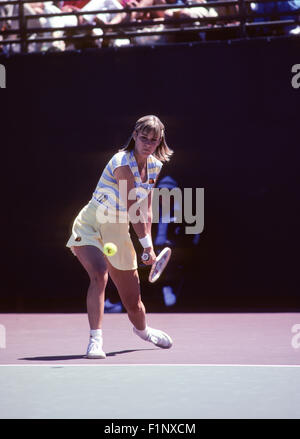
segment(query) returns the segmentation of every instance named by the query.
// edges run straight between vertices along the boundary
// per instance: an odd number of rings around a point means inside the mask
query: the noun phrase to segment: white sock
[[[93,338],[98,339],[102,339],[102,329],[97,329],[95,330],[90,330],[90,336]]]
[[[146,339],[149,333],[149,328],[147,325],[146,328],[143,330],[138,330],[136,327],[135,329],[137,333],[141,338]]]

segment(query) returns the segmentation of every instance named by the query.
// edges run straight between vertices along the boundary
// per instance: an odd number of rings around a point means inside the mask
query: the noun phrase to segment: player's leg
[[[110,276],[114,283],[117,289],[122,302],[128,314],[129,319],[132,323],[137,329],[144,330],[146,326],[146,312],[145,307],[141,299],[140,287],[140,283],[138,274],[137,270],[121,270],[117,269],[108,261],[107,263]]]
[[[74,247],[74,251],[78,259],[89,275],[90,282],[87,294],[87,309],[90,328],[90,339],[87,351],[87,358],[106,358],[102,348],[103,343],[102,334],[102,324],[104,312],[105,290],[108,278],[108,273],[106,261],[101,251],[94,246],[87,245],[83,246]]]
[[[104,311],[105,289],[108,278],[108,273],[106,261],[101,251],[97,247],[88,245],[82,246],[74,247],[74,251],[78,259],[89,275],[90,282],[87,294],[87,308],[89,323],[91,329],[101,329],[102,325]]]
[[[171,338],[167,334],[162,331],[151,328],[147,326],[146,317],[146,312],[145,307],[141,299],[139,276],[137,270],[121,270],[117,269],[108,261],[107,263],[110,276],[117,288],[123,304],[128,314],[129,319],[132,323],[134,332],[144,340],[149,341],[162,348],[170,348],[173,343]]]

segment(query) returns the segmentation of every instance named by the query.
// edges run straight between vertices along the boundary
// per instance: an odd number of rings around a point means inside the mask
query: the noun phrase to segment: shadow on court
[[[48,356],[28,357],[20,358],[17,360],[38,361],[61,361],[79,359],[83,359],[87,358],[86,355],[66,355],[64,356]],[[130,353],[134,352],[143,351],[156,350],[154,349],[136,349],[134,350],[126,350],[118,351],[107,353],[106,354],[107,357],[113,357],[118,355]]]
[[[299,322],[299,313],[216,313],[172,314],[150,313],[149,318],[152,327],[163,328],[171,335],[175,342],[172,349],[166,350],[147,344],[130,333],[126,316],[120,314],[106,315],[106,330],[110,337],[107,343],[107,360],[94,363],[117,364],[165,364],[266,365],[300,365],[299,349],[293,346],[297,333],[291,332]],[[5,327],[7,336],[6,349],[1,349],[0,365],[41,364],[91,364],[85,357],[85,348],[87,328],[86,316],[82,314],[0,314],[1,325]],[[62,331],[67,339],[62,340]]]

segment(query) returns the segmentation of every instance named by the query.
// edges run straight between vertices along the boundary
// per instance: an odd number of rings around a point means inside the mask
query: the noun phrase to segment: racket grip
[[[141,258],[142,258],[143,261],[148,261],[150,259],[150,255],[147,253],[143,253]]]

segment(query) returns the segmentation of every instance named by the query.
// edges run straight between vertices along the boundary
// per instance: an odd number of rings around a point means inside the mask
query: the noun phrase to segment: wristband
[[[152,247],[152,240],[150,235],[148,233],[146,236],[140,239],[139,240],[143,248],[145,248]]]

